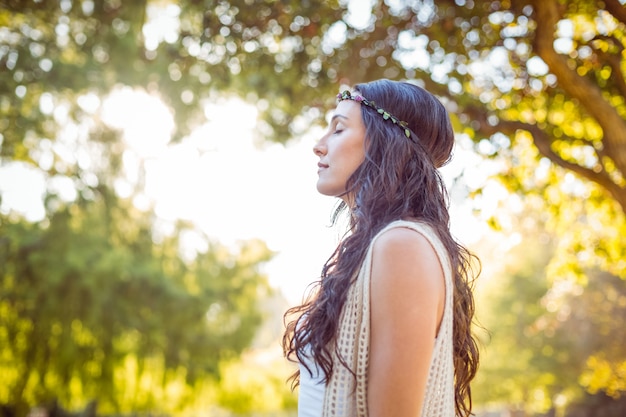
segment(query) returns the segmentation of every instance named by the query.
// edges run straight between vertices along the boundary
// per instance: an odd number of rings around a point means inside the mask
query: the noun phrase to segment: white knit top
[[[336,342],[338,350],[346,362],[356,374],[356,379],[334,354],[334,371],[326,386],[322,416],[327,417],[367,417],[367,379],[370,345],[370,280],[373,242],[383,233],[391,228],[404,227],[414,230],[425,236],[436,252],[444,274],[446,294],[443,316],[435,342],[430,368],[421,417],[455,417],[453,346],[453,276],[447,251],[435,232],[428,226],[422,223],[406,221],[396,221],[391,223],[375,236],[370,245],[356,281],[350,288],[340,319],[338,336]]]

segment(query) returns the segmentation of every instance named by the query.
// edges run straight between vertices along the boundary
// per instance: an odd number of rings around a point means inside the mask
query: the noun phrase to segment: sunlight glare
[[[38,221],[45,217],[45,210],[42,199],[43,193],[45,189],[45,179],[41,171],[22,162],[12,162],[4,164],[0,170],[0,194],[2,197],[0,206],[0,210],[4,215],[14,211],[23,215],[27,221]]]
[[[347,24],[356,29],[361,30],[365,29],[372,24],[373,19],[372,12],[372,8],[374,4],[372,0],[362,1],[364,0],[349,0],[347,5],[348,11],[344,19]]]
[[[164,146],[170,141],[174,126],[173,115],[160,99],[145,92],[125,87],[112,92],[104,101],[102,113],[102,118],[105,123],[112,127],[124,130],[124,139],[131,149],[135,150],[140,157],[154,157],[164,150]]]
[[[311,149],[321,133],[320,129],[311,129],[301,137],[287,145],[266,142],[261,145],[255,142],[258,112],[255,107],[239,99],[221,98],[205,104],[206,123],[195,129],[178,144],[167,143],[173,124],[172,117],[158,99],[141,92],[128,89],[113,93],[103,104],[107,123],[123,130],[123,137],[129,148],[124,155],[126,178],[115,187],[129,197],[141,166],[145,167],[145,189],[133,199],[142,207],[153,207],[158,218],[156,235],[172,233],[174,229],[168,226],[179,220],[189,221],[210,239],[234,248],[243,240],[262,239],[277,256],[264,267],[273,286],[280,288],[290,301],[299,300],[309,282],[314,281],[337,240],[337,230],[326,228],[335,200],[318,195],[316,188],[316,158]],[[185,239],[185,244],[192,247],[182,248],[186,255],[205,250],[199,239]],[[135,117],[130,109],[144,108],[146,112]]]
[[[179,6],[175,4],[171,4],[161,5],[152,3],[147,5],[146,9],[147,17],[147,21],[143,26],[142,31],[145,41],[145,46],[148,51],[153,51],[157,49],[159,44],[163,41],[169,43],[173,43],[178,39],[180,28],[180,23],[179,16],[181,11]]]

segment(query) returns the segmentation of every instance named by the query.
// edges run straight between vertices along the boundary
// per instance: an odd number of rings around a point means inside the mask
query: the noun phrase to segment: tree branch
[[[619,92],[622,96],[626,97],[626,82],[624,78],[624,73],[622,72],[620,55],[622,55],[624,48],[620,41],[613,36],[608,36],[600,35],[595,37],[589,44],[600,60],[607,63],[611,68],[611,74],[610,76]],[[596,46],[596,41],[601,42],[610,42],[613,48],[617,48],[618,52],[611,53],[603,51],[602,48]]]
[[[605,6],[607,11],[614,17],[622,23],[626,24],[626,8],[617,0],[604,0]]]
[[[614,107],[604,99],[601,89],[588,79],[577,74],[575,70],[570,68],[566,57],[556,52],[553,47],[555,27],[561,16],[556,2],[541,0],[532,0],[535,18],[537,26],[533,43],[535,50],[548,66],[552,73],[556,75],[560,87],[572,97],[577,99],[590,115],[595,118],[603,130],[604,134],[603,144],[618,168],[622,172],[626,172],[626,123],[616,111]]]
[[[536,125],[517,121],[500,120],[498,124],[494,125],[487,123],[484,113],[478,114],[478,109],[468,109],[468,113],[477,121],[480,123],[480,132],[488,136],[492,135],[499,132],[507,135],[512,138],[517,130],[523,130],[529,132],[533,138],[533,142],[541,154],[557,165],[563,168],[574,172],[580,176],[598,184],[610,193],[613,198],[621,205],[622,209],[626,212],[626,190],[614,182],[604,170],[598,172],[575,163],[564,159],[551,148],[551,137]],[[598,161],[602,166],[602,160]]]

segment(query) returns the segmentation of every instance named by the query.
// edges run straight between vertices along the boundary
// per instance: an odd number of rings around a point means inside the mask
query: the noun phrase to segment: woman
[[[322,194],[339,197],[342,201],[334,217],[344,210],[349,212],[350,230],[323,267],[321,278],[312,297],[302,305],[289,309],[285,316],[297,315],[287,326],[283,346],[286,356],[299,363],[299,371],[292,377],[299,386],[299,417],[340,416],[469,416],[471,411],[470,381],[475,375],[478,364],[478,350],[470,331],[474,308],[471,286],[471,255],[453,239],[450,233],[445,188],[437,169],[449,160],[455,142],[448,114],[442,104],[425,90],[409,83],[380,80],[359,85],[338,95],[339,101],[327,132],[313,148],[319,158],[317,190]]]

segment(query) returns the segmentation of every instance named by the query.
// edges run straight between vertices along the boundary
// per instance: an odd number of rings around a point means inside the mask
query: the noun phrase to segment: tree
[[[222,364],[233,360],[250,345],[262,318],[258,303],[268,294],[268,283],[258,267],[272,256],[262,242],[246,242],[235,254],[216,243],[207,242],[207,249],[188,259],[181,254],[183,232],[200,233],[188,225],[176,225],[171,237],[154,225],[154,214],[135,208],[131,198],[122,198],[114,192],[116,182],[122,175],[123,144],[119,133],[100,122],[100,100],[117,85],[146,86],[139,54],[145,2],[82,2],[2,2],[0,37],[1,72],[0,81],[0,162],[29,164],[44,172],[46,218],[32,225],[12,212],[0,216],[0,359],[0,401],[16,408],[18,416],[25,415],[28,408],[57,398],[63,406],[78,408],[94,398],[104,412],[155,411],[174,412],[201,395],[207,382],[218,378]],[[64,181],[75,193],[69,199],[58,194],[57,181]],[[140,168],[137,187],[140,193],[142,173]],[[153,75],[168,68],[155,66]]]
[[[482,213],[497,232],[492,248],[479,245],[474,248],[486,268],[478,281],[478,320],[493,337],[487,337],[476,389],[478,403],[502,400],[511,404],[525,404],[526,409],[548,409],[552,402],[563,404],[580,398],[583,388],[601,395],[593,401],[604,402],[603,395],[618,397],[624,394],[620,384],[624,360],[623,351],[623,295],[626,291],[623,278],[624,258],[623,234],[626,230],[626,223],[617,204],[607,199],[600,187],[576,179],[574,175],[543,160],[536,168],[532,163],[537,156],[530,138],[525,137],[511,153],[518,164],[508,166],[506,179],[523,178],[525,188],[535,190],[521,195],[495,192],[501,196],[491,213]],[[502,188],[501,178],[492,178],[485,189]],[[475,204],[480,208],[483,196],[478,196]],[[599,292],[604,294],[605,302],[599,302]],[[492,387],[493,380],[504,382]],[[514,351],[516,360],[510,360]]]
[[[375,1],[367,23],[353,20],[349,2],[252,0],[159,2],[3,0],[0,17],[0,161],[23,161],[44,170],[48,179],[63,175],[73,180],[82,199],[91,200],[101,195],[100,185],[112,189],[116,169],[97,175],[98,182],[77,161],[67,161],[53,144],[62,140],[62,126],[71,122],[89,128],[89,145],[105,152],[112,168],[121,164],[115,151],[116,135],[98,122],[99,108],[88,103],[87,97],[102,96],[120,84],[140,88],[160,97],[175,111],[178,129],[173,140],[180,139],[203,120],[202,104],[217,94],[235,94],[257,104],[260,111],[259,132],[267,139],[284,142],[300,133],[310,123],[321,122],[339,86],[382,77],[413,80],[440,96],[452,112],[455,128],[461,138],[471,138],[477,152],[502,164],[499,178],[509,191],[532,201],[543,201],[541,216],[548,230],[560,236],[547,270],[548,279],[569,279],[583,284],[601,275],[599,269],[626,280],[626,248],[623,238],[626,228],[626,145],[624,61],[625,8],[620,1],[556,0],[455,0]],[[150,13],[162,9],[171,14],[174,29],[164,36],[152,33]],[[53,197],[48,204],[50,215],[56,211]],[[51,148],[43,159],[41,148]]]
[[[621,414],[625,362],[623,322],[626,318],[626,288],[620,278],[597,269],[588,271],[589,283],[549,276],[549,267],[562,237],[553,233],[542,221],[550,217],[533,212],[542,206],[525,203],[522,211],[530,216],[515,216],[510,213],[509,226],[484,241],[476,249],[477,253],[482,254],[485,270],[478,283],[476,304],[479,321],[486,331],[478,330],[483,350],[480,371],[473,387],[474,399],[480,407],[496,406],[521,412],[526,416],[550,412],[566,415],[565,410],[605,409],[608,417]],[[501,263],[494,262],[498,258],[506,260]]]
[[[28,161],[41,167],[39,142],[57,140],[59,112],[79,121],[91,120],[91,136],[102,136],[102,142],[110,141],[110,133],[99,128],[97,109],[82,104],[89,93],[104,95],[117,85],[135,86],[160,96],[176,113],[178,140],[203,119],[201,103],[217,94],[236,94],[259,105],[261,119],[258,131],[270,140],[285,141],[301,132],[308,123],[322,120],[341,82],[350,84],[380,77],[407,78],[422,84],[445,100],[452,112],[457,132],[473,139],[477,153],[503,161],[499,177],[515,194],[543,193],[553,212],[567,213],[567,204],[549,197],[554,184],[567,187],[568,172],[598,187],[592,194],[597,206],[618,225],[624,224],[626,185],[624,178],[624,75],[621,66],[624,37],[624,7],[617,1],[486,1],[464,0],[376,2],[367,23],[358,25],[350,17],[349,2],[232,0],[216,2],[185,1],[167,6],[175,25],[163,40],[151,32],[150,12],[158,9],[157,3],[99,1],[82,3],[39,1],[5,1],[6,9],[0,9],[0,20],[3,25],[0,67],[7,75],[0,80],[1,159]],[[611,271],[624,279],[626,247],[615,232],[610,240],[598,239],[602,247],[594,252]],[[532,178],[547,164],[562,168],[550,177],[551,184]],[[54,176],[59,164],[43,167]],[[67,175],[83,180],[68,168]],[[52,149],[54,161],[62,158]]]
[[[395,9],[381,4],[374,23],[364,34],[354,30],[346,46],[353,54],[345,60],[348,64],[360,61],[362,65],[345,65],[339,74],[351,80],[396,74],[417,75],[428,88],[451,101],[459,111],[459,123],[476,141],[489,140],[490,146],[481,146],[491,155],[511,146],[522,133],[529,134],[542,157],[599,185],[626,211],[626,126],[624,105],[625,89],[623,63],[625,7],[616,0],[596,1],[464,1],[407,2]],[[357,60],[356,54],[367,57],[372,51],[378,65],[363,58]],[[382,50],[376,50],[377,41],[385,40]]]
[[[191,261],[184,261],[179,254],[181,249],[178,232],[156,244],[150,217],[110,194],[108,198],[70,204],[58,210],[42,223],[32,224],[7,216],[0,218],[0,324],[0,399],[16,408],[18,415],[25,415],[30,407],[58,399],[63,406],[82,407],[87,400],[96,400],[104,412],[174,411],[192,403],[204,381],[218,378],[221,364],[234,359],[250,345],[262,320],[259,303],[269,295],[267,281],[257,268],[272,255],[261,242],[248,242],[235,254],[214,243]]]
[[[213,91],[232,92],[259,104],[263,117],[274,130],[268,137],[282,142],[298,131],[297,115],[319,120],[332,101],[338,83],[354,83],[380,77],[416,79],[448,102],[459,118],[457,128],[472,135],[479,144],[484,138],[482,149],[491,155],[514,144],[521,131],[530,134],[542,157],[602,187],[625,211],[626,205],[625,87],[623,65],[625,8],[618,0],[588,1],[482,1],[478,0],[404,1],[390,5],[378,0],[366,27],[353,27],[344,2],[234,0],[179,3],[178,29],[166,43],[146,36],[142,29],[147,21],[146,2],[93,2],[7,1],[0,17],[4,26],[0,64],[7,75],[0,86],[4,121],[2,157],[26,158],[22,133],[33,130],[38,136],[50,136],[38,105],[44,93],[78,96],[88,91],[106,92],[119,83],[157,91],[175,110],[181,135],[198,121],[198,104]]]

